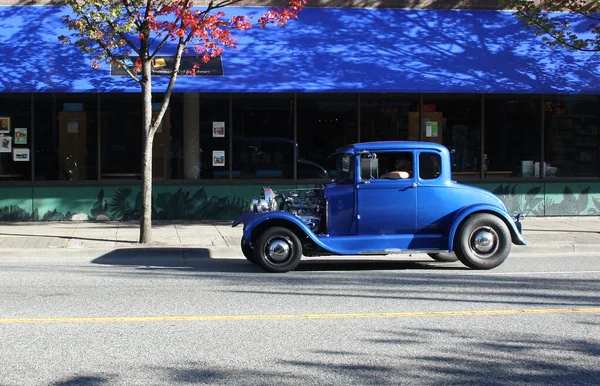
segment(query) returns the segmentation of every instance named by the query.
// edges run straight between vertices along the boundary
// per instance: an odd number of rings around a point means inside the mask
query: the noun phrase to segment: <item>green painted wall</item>
[[[34,210],[32,198],[33,194],[33,187],[0,187],[0,221],[30,221],[33,219],[32,214]]]
[[[17,187],[6,186],[0,187],[0,221],[17,221],[110,220],[123,221],[139,219],[141,211],[141,197],[139,184],[123,184],[119,185],[39,186]],[[231,220],[248,209],[250,200],[258,196],[262,184],[199,185],[176,185],[160,184],[153,187],[153,220]],[[510,183],[485,183],[471,184],[495,193],[507,205],[509,212],[522,212],[529,217],[556,216],[600,216],[600,182],[540,182]],[[272,189],[289,189],[312,186],[301,184],[281,185],[271,184]]]

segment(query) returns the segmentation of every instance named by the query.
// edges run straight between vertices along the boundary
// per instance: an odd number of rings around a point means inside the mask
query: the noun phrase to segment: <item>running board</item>
[[[390,249],[385,249],[387,250],[371,251],[361,251],[357,253],[360,255],[379,255],[396,254],[429,253],[448,253],[451,251],[445,250],[412,250]]]
[[[400,249],[385,249],[387,250],[373,251],[361,251],[357,254],[362,255],[379,255],[396,254],[405,252]]]

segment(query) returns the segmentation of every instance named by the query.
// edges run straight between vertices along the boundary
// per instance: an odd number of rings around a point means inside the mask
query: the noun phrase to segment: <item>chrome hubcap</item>
[[[486,258],[490,257],[495,254],[499,247],[498,239],[498,235],[492,228],[486,227],[481,227],[476,229],[471,233],[470,240],[470,245],[471,249],[478,257],[482,258]]]
[[[290,258],[293,247],[291,241],[286,237],[278,236],[269,239],[265,245],[265,255],[272,263],[277,264],[281,264],[286,262]]]

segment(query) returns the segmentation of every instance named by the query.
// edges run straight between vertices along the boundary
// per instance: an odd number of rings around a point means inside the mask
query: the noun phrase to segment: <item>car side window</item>
[[[424,152],[419,154],[419,177],[425,180],[429,180],[438,178],[441,172],[441,158],[439,154],[435,153],[428,152]]]

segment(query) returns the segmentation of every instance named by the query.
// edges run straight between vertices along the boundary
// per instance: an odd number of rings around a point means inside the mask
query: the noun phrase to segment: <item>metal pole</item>
[[[294,142],[293,151],[293,158],[294,156],[293,165],[293,178],[295,182],[297,179],[297,163],[298,157],[297,146],[298,142],[297,135],[297,93],[294,93],[293,100],[293,111],[292,115],[293,123],[293,144]]]
[[[233,118],[232,93],[229,93],[228,101],[229,105],[228,118],[229,122],[228,127],[229,125],[229,133],[228,154],[229,176],[229,180],[233,179],[232,173],[233,169],[232,165],[233,159],[233,153],[232,155],[233,147]]]
[[[101,154],[101,138],[102,140],[101,131],[101,108],[100,93],[97,93],[97,149],[97,180],[100,181],[101,179],[101,163],[102,159]]]
[[[361,97],[359,93],[357,93],[357,136],[356,141],[357,143],[361,142]]]
[[[481,134],[480,141],[481,145],[480,154],[480,177],[482,180],[485,176],[484,168],[485,162],[484,158],[485,150],[484,148],[485,144],[485,137],[484,139],[485,133],[485,94],[481,94]]]
[[[542,94],[540,99],[541,101],[540,112],[541,110],[541,137],[540,135],[541,141],[540,165],[540,178],[545,178],[545,120],[544,99],[544,95]]]
[[[420,93],[419,96],[419,137],[418,135],[419,141],[422,141],[422,135],[424,119],[423,118],[423,106],[424,100],[423,93]]]
[[[35,182],[35,133],[35,109],[34,92],[31,95],[31,104],[30,108],[31,112],[31,116],[30,127],[31,127],[30,134],[30,160],[31,166],[30,164],[31,174],[31,183]]]

